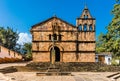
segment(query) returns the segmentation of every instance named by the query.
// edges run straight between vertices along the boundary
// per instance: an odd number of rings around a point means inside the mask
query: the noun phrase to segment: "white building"
[[[96,61],[96,62],[100,62],[104,63],[108,65],[111,65],[112,57],[112,53],[108,52],[103,52],[105,53],[100,53],[96,54],[96,59],[95,57]]]

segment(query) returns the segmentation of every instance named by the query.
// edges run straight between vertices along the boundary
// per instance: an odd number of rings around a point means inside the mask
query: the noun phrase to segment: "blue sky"
[[[111,15],[111,11],[113,8],[114,3],[115,5],[115,0],[0,0],[0,26],[4,26],[5,27],[9,26],[20,32],[24,32],[29,33],[31,26],[37,23],[47,19],[51,17],[55,14],[60,18],[66,21],[75,25],[77,16],[78,17],[80,17],[81,13],[84,8],[86,2],[88,8],[89,8],[91,14],[95,19],[96,17],[96,33],[97,37],[100,33],[100,32],[104,32],[105,34],[106,30],[105,28],[111,21],[113,16]]]

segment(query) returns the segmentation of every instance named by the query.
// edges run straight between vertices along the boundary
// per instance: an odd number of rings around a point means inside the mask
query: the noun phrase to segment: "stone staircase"
[[[120,81],[117,79],[120,79],[120,72],[116,72],[118,73],[115,73],[111,75],[107,76],[107,78],[109,78],[113,80],[114,81]]]
[[[59,67],[52,64],[51,64],[49,68],[48,66],[47,75],[59,75],[60,71],[60,68]]]
[[[60,68],[59,67],[59,66],[51,64],[50,65],[47,70],[46,72],[39,72],[35,74],[38,76],[59,76],[60,75],[61,76],[66,75],[71,76],[71,73],[69,72],[61,72]]]

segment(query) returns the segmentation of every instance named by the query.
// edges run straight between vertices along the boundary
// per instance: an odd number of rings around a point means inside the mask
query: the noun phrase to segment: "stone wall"
[[[95,62],[95,57],[94,59],[95,55],[94,53],[89,54],[91,53],[77,53],[79,54],[71,53],[59,53],[61,54],[60,57],[60,62]],[[33,59],[34,57],[33,61],[36,62],[50,62],[50,53],[49,52],[47,53],[33,53]]]
[[[33,53],[33,61],[36,62],[50,62],[50,53],[37,53],[33,52],[32,55]]]
[[[94,59],[95,55],[94,53],[89,54],[91,53],[81,53],[77,54],[73,53],[64,53],[63,56],[63,62],[95,62],[95,57]]]
[[[22,59],[22,55],[14,51],[8,49],[2,46],[0,46],[0,58],[8,57],[9,58],[17,58]]]

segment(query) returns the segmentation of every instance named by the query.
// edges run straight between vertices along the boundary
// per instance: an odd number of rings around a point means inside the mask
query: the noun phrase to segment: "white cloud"
[[[18,44],[23,45],[25,43],[31,42],[32,40],[32,36],[30,34],[26,33],[20,33],[19,36],[19,38],[17,42]]]

